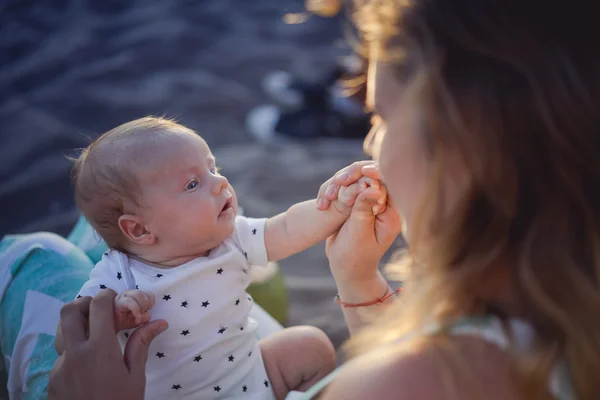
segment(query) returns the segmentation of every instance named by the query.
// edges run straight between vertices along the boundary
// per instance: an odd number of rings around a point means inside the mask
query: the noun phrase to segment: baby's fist
[[[114,304],[116,329],[119,331],[125,329],[133,328],[146,323],[150,320],[150,310],[154,305],[155,301],[155,297],[153,293],[135,289],[137,290],[129,290],[121,293],[115,297]]]
[[[373,212],[375,215],[384,211],[387,198],[387,193],[384,185],[379,180],[375,180],[364,176],[353,184],[346,187],[340,187],[338,195],[338,199],[331,204],[341,213],[349,216],[359,195],[368,188],[372,191],[371,196],[375,195],[378,199],[377,203],[373,208]]]

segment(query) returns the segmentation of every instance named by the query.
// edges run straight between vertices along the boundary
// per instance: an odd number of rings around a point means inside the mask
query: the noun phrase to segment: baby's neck
[[[128,256],[149,265],[159,268],[174,268],[184,264],[197,258],[206,256],[210,253],[210,249],[200,254],[194,254],[182,256],[172,257],[163,257],[155,255],[145,254],[136,254],[132,252],[129,252]]]

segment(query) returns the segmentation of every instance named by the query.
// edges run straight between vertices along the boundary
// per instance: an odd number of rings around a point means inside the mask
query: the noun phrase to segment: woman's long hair
[[[434,165],[418,219],[411,229],[411,238],[425,231],[433,233],[426,243],[411,243],[411,251],[419,256],[419,265],[413,267],[401,299],[383,319],[349,341],[352,352],[361,352],[423,327],[429,319],[448,326],[462,316],[489,312],[501,292],[511,291],[518,301],[520,315],[532,324],[536,334],[535,347],[531,352],[510,355],[526,399],[547,399],[550,368],[561,359],[566,363],[578,400],[600,399],[600,190],[600,24],[589,2],[577,0],[568,3],[539,0],[357,0],[351,14],[370,58],[389,63],[405,89],[403,104],[408,102],[419,111],[417,126]],[[458,155],[470,173],[470,184],[452,211],[442,216],[441,175],[445,168],[443,155],[450,151]]]

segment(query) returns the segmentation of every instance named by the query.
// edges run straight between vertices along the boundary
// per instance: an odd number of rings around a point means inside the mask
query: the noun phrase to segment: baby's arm
[[[362,178],[358,182],[341,190],[337,200],[333,202],[331,207],[323,211],[317,210],[316,200],[306,201],[292,206],[285,212],[267,220],[265,231],[265,241],[269,260],[274,261],[282,259],[306,249],[324,240],[339,229],[347,219],[358,194],[368,186],[381,190],[381,202],[385,203],[386,192],[384,187],[370,178]]]

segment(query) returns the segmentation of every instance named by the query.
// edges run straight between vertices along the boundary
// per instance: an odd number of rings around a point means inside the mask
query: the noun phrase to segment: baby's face
[[[217,246],[233,233],[238,206],[235,192],[225,177],[219,174],[216,165],[216,161],[205,141],[196,134],[184,134],[160,139],[160,143],[156,147],[156,154],[152,154],[156,167],[141,173],[140,180],[143,203],[140,213],[148,230],[156,236],[160,251],[166,257],[178,257],[200,255]]]

